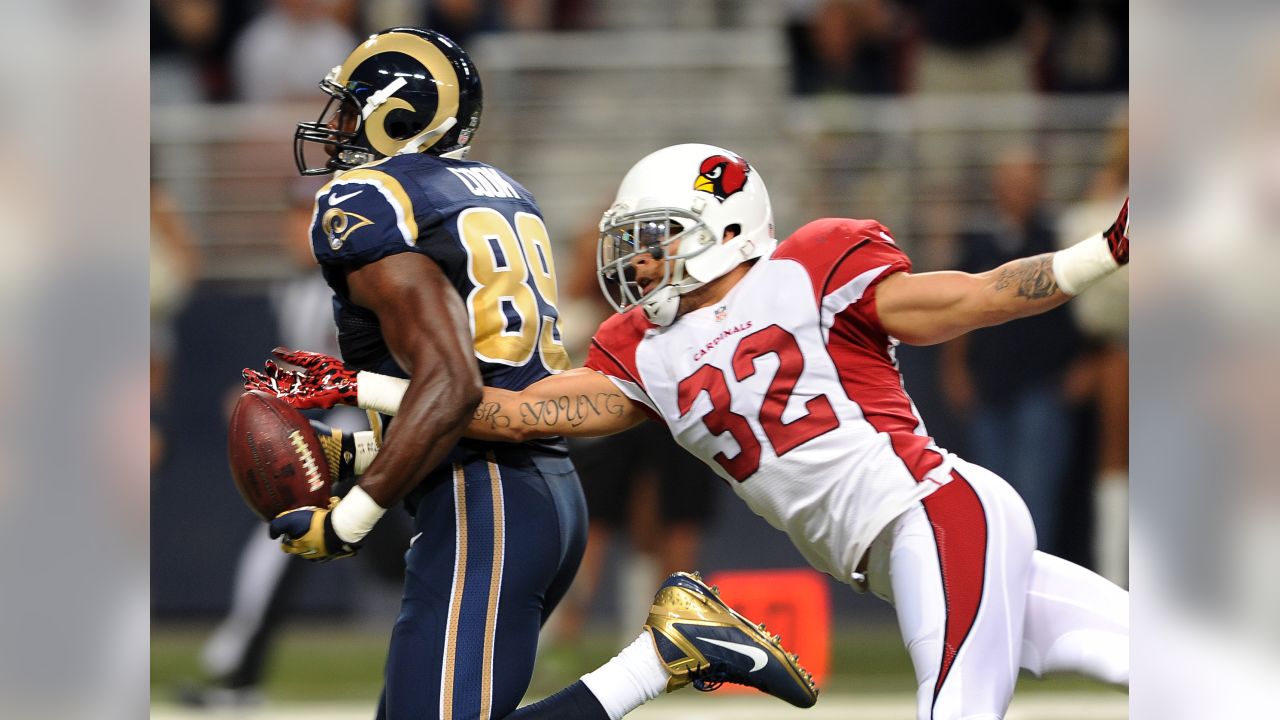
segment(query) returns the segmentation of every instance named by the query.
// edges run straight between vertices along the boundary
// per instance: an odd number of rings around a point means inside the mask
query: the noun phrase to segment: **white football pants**
[[[902,635],[917,675],[917,720],[997,720],[1005,717],[1021,666],[1037,674],[1070,670],[1113,683],[1127,685],[1129,665],[1128,593],[1094,572],[1037,550],[1033,524],[1023,501],[1003,479],[986,469],[957,459],[951,481],[893,521],[869,548],[867,580],[872,592],[894,604]]]

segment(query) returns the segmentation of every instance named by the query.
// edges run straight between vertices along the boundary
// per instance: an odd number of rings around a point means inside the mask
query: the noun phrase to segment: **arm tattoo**
[[[576,428],[591,419],[607,415],[620,416],[625,412],[625,406],[622,396],[616,393],[598,393],[594,395],[581,394],[576,396],[565,395],[541,401],[522,403],[520,407],[520,422],[526,426],[535,427],[553,427],[562,422],[568,423],[570,427]]]
[[[502,408],[500,404],[495,402],[482,402],[475,410],[473,416],[474,420],[486,423],[490,429],[508,428],[511,424],[511,418],[502,412]]]
[[[995,284],[995,290],[1002,291],[1014,286],[1017,296],[1032,300],[1047,298],[1058,292],[1058,287],[1052,271],[1052,252],[1011,262],[1000,272]]]

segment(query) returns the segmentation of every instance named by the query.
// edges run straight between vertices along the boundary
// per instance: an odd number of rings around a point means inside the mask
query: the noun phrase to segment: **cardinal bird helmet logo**
[[[721,202],[743,189],[750,171],[750,167],[745,160],[734,155],[719,154],[707,158],[700,164],[699,175],[694,184],[694,190],[710,193]]]

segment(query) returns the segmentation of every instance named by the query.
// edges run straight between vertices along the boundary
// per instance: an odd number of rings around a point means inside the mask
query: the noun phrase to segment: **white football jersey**
[[[627,396],[643,404],[667,425],[679,444],[711,466],[755,512],[788,535],[813,567],[849,583],[866,548],[891,520],[950,479],[951,456],[932,441],[904,389],[894,353],[897,342],[881,328],[874,308],[874,286],[889,274],[910,269],[910,263],[879,222],[825,218],[806,225],[777,247],[772,255],[757,262],[720,303],[685,314],[666,328],[650,324],[639,308],[606,320],[593,339],[587,366],[607,375]]]

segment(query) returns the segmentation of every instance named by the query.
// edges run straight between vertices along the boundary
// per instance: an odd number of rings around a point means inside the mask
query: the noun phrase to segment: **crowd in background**
[[[827,93],[892,94],[916,92],[1040,91],[1058,93],[1123,92],[1128,88],[1128,4],[1119,0],[786,0],[784,20],[793,91],[800,95]],[[642,22],[699,23],[706,29],[738,27],[752,22],[742,4],[720,0],[690,4],[644,3],[652,9],[622,9],[607,0],[333,0],[151,0],[153,101],[259,101],[309,97],[318,76],[365,35],[394,24],[431,26],[465,45],[475,34],[511,31],[572,31],[614,28]]]

